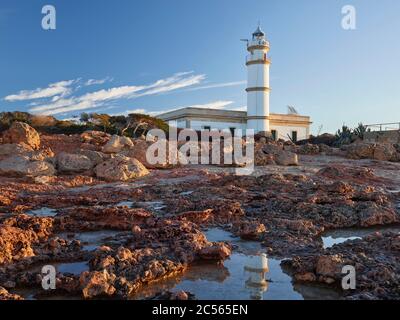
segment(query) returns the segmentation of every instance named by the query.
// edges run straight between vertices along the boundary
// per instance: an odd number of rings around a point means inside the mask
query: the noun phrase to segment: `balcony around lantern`
[[[256,48],[261,47],[270,49],[270,42],[265,39],[260,39],[258,40],[250,40],[248,43],[248,47],[246,48],[250,51],[255,49]]]
[[[262,63],[260,62],[267,64],[267,63],[270,64],[271,62],[270,58],[265,55],[267,54],[261,55],[259,55],[251,54],[246,56],[246,65],[259,62]]]

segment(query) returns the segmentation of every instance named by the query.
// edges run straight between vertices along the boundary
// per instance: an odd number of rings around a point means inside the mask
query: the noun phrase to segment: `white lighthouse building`
[[[257,133],[270,131],[269,119],[270,85],[270,81],[269,77],[270,71],[270,61],[268,57],[269,47],[269,42],[266,40],[265,33],[258,27],[256,31],[253,33],[252,38],[248,43],[247,50],[249,53],[246,59],[246,63],[248,76],[246,92],[247,90],[247,129],[253,129]]]
[[[259,26],[252,35],[251,40],[247,40],[247,54],[246,58],[247,78],[246,95],[247,93],[247,111],[243,111],[220,109],[211,109],[195,107],[191,107],[183,108],[168,112],[158,115],[159,118],[167,121],[170,126],[181,128],[188,128],[196,130],[229,130],[235,134],[236,130],[240,128],[244,134],[246,129],[253,129],[255,133],[267,132],[275,139],[290,140],[296,141],[309,138],[311,121],[309,116],[298,115],[291,107],[288,114],[270,113],[270,68],[271,62],[268,56],[270,45],[264,33]]]

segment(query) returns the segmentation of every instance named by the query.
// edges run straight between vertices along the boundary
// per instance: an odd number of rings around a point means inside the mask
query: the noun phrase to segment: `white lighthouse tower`
[[[266,39],[265,34],[259,26],[252,36],[252,39],[248,41],[247,49],[249,53],[246,59],[246,64],[248,71],[247,100],[247,129],[253,129],[255,133],[268,132],[270,131],[269,124],[269,108],[270,88],[269,84],[270,60],[268,57],[269,48],[269,43]]]

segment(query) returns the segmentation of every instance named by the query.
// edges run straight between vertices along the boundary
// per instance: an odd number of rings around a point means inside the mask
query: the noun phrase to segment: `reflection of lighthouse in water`
[[[251,293],[250,298],[258,300],[262,300],[264,291],[265,293],[268,289],[268,283],[265,279],[265,274],[269,272],[268,261],[267,257],[265,253],[255,256],[250,257],[248,262],[244,269],[249,276],[248,280],[246,282],[246,288],[250,290]]]

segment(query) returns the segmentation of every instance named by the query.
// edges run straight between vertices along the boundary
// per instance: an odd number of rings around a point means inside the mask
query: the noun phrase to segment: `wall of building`
[[[246,125],[245,123],[233,122],[224,122],[212,121],[192,120],[188,120],[183,120],[175,121],[173,120],[168,122],[169,125],[172,126],[179,128],[186,128],[187,124],[187,121],[190,121],[190,127],[191,129],[200,131],[204,129],[205,126],[209,126],[212,130],[230,130],[230,128],[240,129],[243,130],[243,134],[244,134],[246,129]]]
[[[292,138],[292,131],[297,131],[297,140],[301,140],[306,139],[309,137],[309,129],[305,127],[299,126],[282,126],[270,124],[270,130],[276,130],[277,132],[277,139],[289,140],[288,135]]]
[[[228,130],[231,128],[242,129],[244,135],[246,128],[246,123],[234,122],[215,121],[199,120],[189,119],[183,118],[183,119],[168,121],[169,125],[180,128],[186,128],[189,124],[191,129],[197,130],[199,131],[203,130],[205,126],[209,126],[213,130]],[[293,125],[288,124],[282,125],[271,122],[270,126],[270,130],[277,130],[277,139],[289,140],[288,135],[291,137],[292,135],[292,131],[297,131],[297,139],[300,140],[307,139],[309,136],[309,127],[302,125],[293,124]],[[274,115],[275,118],[279,117],[284,118],[281,114],[280,116]]]
[[[229,130],[230,128],[241,129],[244,131],[246,129],[246,124],[242,123],[232,122],[228,122],[200,121],[192,120],[191,123],[191,128],[195,130],[201,130],[206,126],[210,126],[212,131],[213,130]]]

